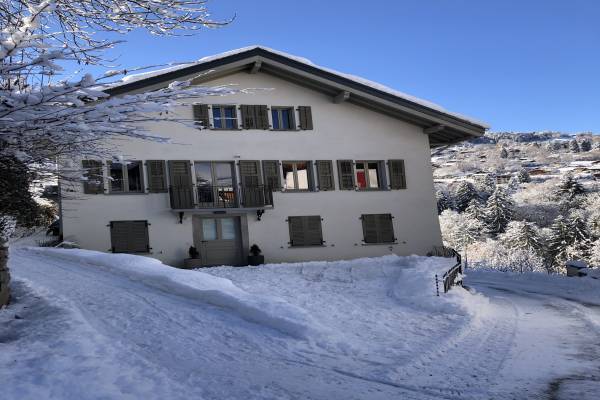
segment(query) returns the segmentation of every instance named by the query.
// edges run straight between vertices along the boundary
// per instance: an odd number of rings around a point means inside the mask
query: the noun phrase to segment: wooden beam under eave
[[[337,104],[339,104],[346,101],[350,98],[350,92],[348,91],[342,91],[333,98],[333,102]]]
[[[440,132],[446,129],[446,126],[439,124],[431,127],[425,128],[423,130],[424,134],[432,134]]]
[[[255,61],[251,68],[249,72],[251,74],[257,74],[259,71],[262,65],[262,61]]]

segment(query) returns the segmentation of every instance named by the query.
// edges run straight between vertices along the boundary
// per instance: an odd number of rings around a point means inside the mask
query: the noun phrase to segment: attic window
[[[212,105],[213,127],[215,129],[237,129],[238,125],[236,107],[234,106]]]
[[[272,121],[272,125],[274,130],[295,130],[294,111],[293,107],[272,107],[271,111]]]

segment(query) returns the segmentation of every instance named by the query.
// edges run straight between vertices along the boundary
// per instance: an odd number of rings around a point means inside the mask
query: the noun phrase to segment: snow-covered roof
[[[226,59],[226,58],[258,50],[280,56],[298,63],[333,75],[350,81],[363,86],[427,108],[457,119],[480,128],[488,129],[489,125],[482,121],[457,113],[449,111],[437,104],[405,93],[375,82],[354,75],[341,72],[325,67],[318,65],[306,58],[297,56],[263,46],[257,45],[253,45],[201,58],[197,61],[170,66],[162,69],[136,74],[126,76],[121,81],[113,85],[108,89],[122,88],[131,84],[173,73],[178,71],[184,73],[188,70],[213,62]]]

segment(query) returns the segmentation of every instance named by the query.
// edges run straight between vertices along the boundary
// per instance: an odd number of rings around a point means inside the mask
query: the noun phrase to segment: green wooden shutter
[[[381,161],[379,162],[378,163],[378,177],[379,189],[382,190],[387,190],[390,188],[388,184],[386,169],[386,165],[385,161]]]
[[[324,243],[322,234],[321,217],[319,216],[305,216],[304,219],[305,229],[306,245],[321,245]]]
[[[190,209],[194,207],[194,200],[190,162],[186,160],[170,160],[168,163],[169,167],[170,187],[170,191],[171,207],[174,209]]]
[[[196,121],[196,125],[200,126],[204,129],[210,128],[208,105],[206,104],[193,104],[193,112],[194,120]]]
[[[310,191],[314,191],[316,190],[316,186],[314,172],[314,166],[312,161],[307,161],[307,176],[309,189]]]
[[[150,192],[155,193],[162,193],[167,192],[166,171],[166,165],[164,160],[147,160],[146,163],[148,184],[148,188]]]
[[[273,190],[281,190],[281,178],[280,173],[279,162],[275,160],[266,160],[262,161],[264,180],[266,186]]]
[[[353,164],[353,160],[338,160],[338,173],[340,190],[355,190],[355,180]]]
[[[367,214],[362,216],[363,234],[365,243],[378,243],[377,217],[375,214]]]
[[[82,167],[84,170],[84,175],[87,179],[83,183],[84,194],[100,194],[104,192],[103,173],[102,169],[103,165],[101,161],[95,160],[82,160]]]
[[[290,245],[295,247],[298,246],[307,246],[322,245],[323,243],[321,220],[321,216],[296,216],[292,217],[288,217],[289,230],[290,236]]]
[[[270,129],[268,111],[269,113],[268,107],[265,105],[255,105],[254,108],[255,112],[256,124],[257,129],[261,129],[266,130]]]
[[[245,207],[260,207],[265,205],[265,199],[260,170],[260,161],[241,160],[239,163],[240,180],[242,193],[242,202]]]
[[[242,124],[244,129],[257,129],[256,106],[250,105],[240,105],[241,112]]]
[[[150,252],[148,230],[148,225],[147,221],[110,221],[111,249],[113,253],[145,253]]]
[[[367,243],[391,243],[395,241],[392,218],[391,214],[365,214],[361,216],[363,228],[364,242]]]
[[[324,191],[331,190],[335,190],[335,185],[333,173],[333,165],[332,161],[328,160],[317,160],[316,163],[318,180],[319,190]]]
[[[389,171],[390,179],[390,187],[395,190],[400,189],[406,189],[406,184],[405,169],[404,160],[388,160]]]
[[[377,217],[378,238],[380,243],[390,243],[395,241],[393,226],[393,220],[391,214],[378,214]]]
[[[298,107],[300,122],[300,129],[305,130],[312,130],[313,128],[312,114],[311,107],[309,106],[300,106]]]
[[[303,217],[289,217],[288,219],[290,239],[290,246],[304,246],[306,242],[304,232],[304,224]]]

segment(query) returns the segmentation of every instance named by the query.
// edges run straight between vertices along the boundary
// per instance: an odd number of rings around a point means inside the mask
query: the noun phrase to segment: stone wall
[[[10,296],[10,285],[9,287],[10,280],[10,276],[7,263],[8,261],[8,247],[0,247],[0,308],[8,303]]]

